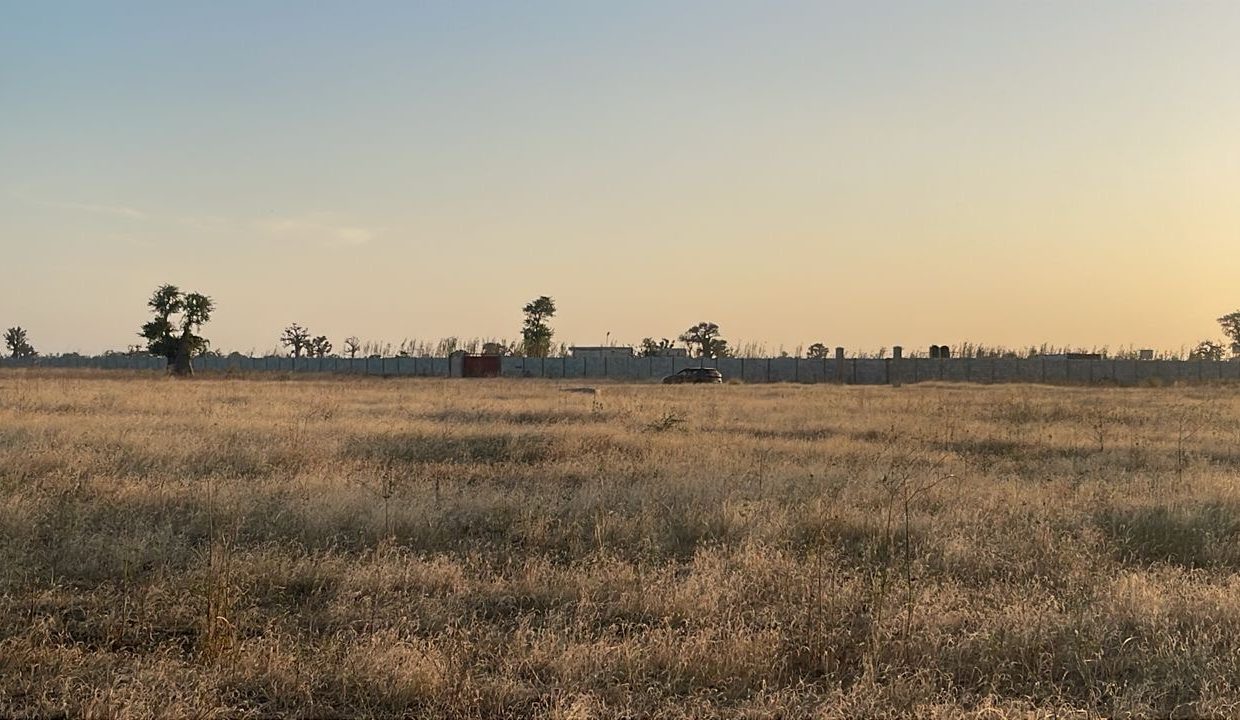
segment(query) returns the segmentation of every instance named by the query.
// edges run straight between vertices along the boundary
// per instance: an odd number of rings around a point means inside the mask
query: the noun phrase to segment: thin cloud
[[[217,216],[201,215],[203,216],[178,216],[172,219],[178,224],[195,230],[214,231],[218,231],[227,228],[232,222],[225,218]]]
[[[89,203],[32,198],[18,194],[11,194],[15,199],[28,204],[47,208],[118,217],[134,220],[144,220],[150,218],[149,214],[129,206],[120,205]]]
[[[319,212],[300,215],[276,216],[248,223],[253,228],[273,238],[289,241],[309,242],[328,247],[359,247],[370,243],[377,237],[378,229],[349,223],[333,213]],[[18,192],[9,192],[10,197],[27,205],[81,213],[110,216],[135,221],[169,222],[197,230],[214,232],[243,231],[247,223],[212,215],[168,215],[154,214],[126,205],[54,200],[34,197]]]
[[[153,239],[127,234],[117,234],[105,234],[101,236],[100,240],[105,243],[113,245],[125,245],[145,249],[153,249],[159,247],[160,243]]]
[[[358,247],[369,243],[376,237],[376,231],[371,228],[341,223],[332,215],[324,212],[300,216],[270,218],[256,222],[259,229],[271,236],[283,239],[309,241],[332,247]]]
[[[356,227],[338,227],[335,232],[336,240],[341,244],[357,246],[369,243],[374,237],[374,232],[366,228]]]

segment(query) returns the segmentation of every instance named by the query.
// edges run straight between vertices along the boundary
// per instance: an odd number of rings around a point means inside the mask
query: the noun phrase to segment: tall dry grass
[[[999,716],[1235,716],[1240,713],[1240,501],[1240,392],[1224,387],[1095,390],[1022,386],[602,386],[599,395],[566,393],[543,381],[161,379],[139,375],[0,373],[0,716],[396,716],[457,718]]]

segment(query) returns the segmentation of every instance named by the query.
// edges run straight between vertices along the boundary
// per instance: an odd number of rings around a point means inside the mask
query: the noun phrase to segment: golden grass
[[[1233,717],[1240,713],[1240,530],[1240,391],[1224,387],[1125,389],[926,385],[907,387],[601,385],[598,396],[561,392],[554,382],[341,379],[175,381],[142,375],[0,372],[0,716],[395,716],[472,718],[715,717],[1056,717],[1064,714]]]

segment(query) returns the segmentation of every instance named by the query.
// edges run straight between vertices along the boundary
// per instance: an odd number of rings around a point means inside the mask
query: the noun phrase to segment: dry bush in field
[[[0,716],[697,717],[1235,716],[1240,709],[1240,504],[1233,485],[1240,462],[1240,396],[1234,388],[1099,389],[922,385],[897,389],[774,385],[701,388],[608,385],[603,400],[538,381],[200,379],[181,383],[139,375],[0,372]]]

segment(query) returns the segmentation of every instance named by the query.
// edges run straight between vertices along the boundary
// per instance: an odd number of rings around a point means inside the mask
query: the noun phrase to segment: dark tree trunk
[[[189,343],[182,339],[177,345],[177,350],[172,362],[171,370],[174,375],[181,377],[193,376],[192,358],[189,349]]]

